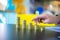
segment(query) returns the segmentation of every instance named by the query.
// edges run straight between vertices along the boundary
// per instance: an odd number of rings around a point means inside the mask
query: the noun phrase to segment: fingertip
[[[37,17],[36,17],[32,19],[32,21],[37,20]]]
[[[32,21],[35,21],[37,19],[33,18]]]

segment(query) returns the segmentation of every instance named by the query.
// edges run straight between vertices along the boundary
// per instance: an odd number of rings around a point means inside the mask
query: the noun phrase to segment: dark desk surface
[[[1,24],[0,25],[0,40],[60,40],[58,37],[60,34],[60,32],[57,32],[50,30],[45,29],[42,33],[40,30],[35,31],[33,30],[21,30],[16,28],[16,25],[10,24],[5,25]]]

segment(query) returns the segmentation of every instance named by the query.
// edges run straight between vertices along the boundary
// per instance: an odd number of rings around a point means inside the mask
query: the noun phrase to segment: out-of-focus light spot
[[[0,14],[0,19],[4,25],[5,23],[6,25],[6,21],[5,16],[4,18],[2,14]]]
[[[8,3],[8,0],[0,0],[0,4],[2,5],[2,10],[5,11]]]
[[[2,23],[0,23],[0,38],[1,40],[5,40],[6,36],[5,38],[6,34],[6,26],[5,28],[6,25]]]
[[[38,13],[41,14],[42,14],[43,10],[44,11],[43,7],[37,7],[36,11],[40,12]]]
[[[50,31],[60,32],[60,27],[46,27],[45,29],[52,30]]]
[[[57,37],[60,38],[60,36]]]
[[[8,3],[6,11],[7,10],[13,10],[11,11],[15,10],[15,5],[11,5],[13,4],[12,1],[13,0],[8,0]]]
[[[36,11],[36,14],[39,15],[39,11]]]

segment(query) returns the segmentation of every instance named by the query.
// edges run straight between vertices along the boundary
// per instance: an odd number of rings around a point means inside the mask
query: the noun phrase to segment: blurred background
[[[16,27],[17,17],[16,15],[19,14],[35,14],[36,10],[39,10],[40,11],[39,7],[40,8],[44,9],[41,11],[48,10],[55,12],[58,12],[56,11],[60,10],[60,0],[54,0],[56,1],[52,0],[0,0],[0,33],[1,37],[0,35],[0,40],[60,40],[60,30],[59,32],[60,28],[60,27],[49,27],[43,28],[43,31],[40,30],[42,28],[38,28],[40,29],[38,30],[32,30],[34,29],[33,27],[30,31],[29,29],[24,30],[24,28],[22,31],[18,25],[18,28]]]
[[[60,8],[60,1],[58,0],[52,1],[54,0],[0,0],[0,13],[6,16],[4,17],[7,19],[7,23],[16,23],[16,22],[12,21],[15,20],[16,21],[16,14],[34,14],[38,9],[39,13],[44,11],[45,10],[49,10],[55,12],[59,11],[57,12],[59,12]],[[41,11],[40,9],[41,7]],[[9,15],[9,19],[8,17]],[[13,19],[13,18],[14,18],[15,19]],[[9,20],[9,21],[8,22],[8,20]],[[10,21],[11,19],[11,22]]]

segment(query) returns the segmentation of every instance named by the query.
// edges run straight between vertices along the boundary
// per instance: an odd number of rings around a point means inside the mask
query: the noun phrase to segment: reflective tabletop
[[[27,29],[21,30],[23,29],[17,28],[15,24],[0,24],[0,40],[60,40],[60,32],[56,31],[50,30],[50,28],[43,28],[43,31],[39,30],[35,30],[31,29],[32,30]],[[59,28],[58,30],[60,30]]]

